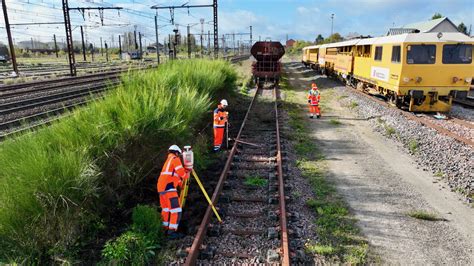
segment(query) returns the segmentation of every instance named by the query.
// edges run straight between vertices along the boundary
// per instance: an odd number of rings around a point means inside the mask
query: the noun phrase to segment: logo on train
[[[376,79],[384,81],[388,81],[389,77],[389,69],[385,68],[377,67],[372,67],[371,70],[371,77]]]

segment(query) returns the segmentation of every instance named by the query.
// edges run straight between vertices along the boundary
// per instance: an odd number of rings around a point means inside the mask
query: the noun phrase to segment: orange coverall
[[[180,199],[178,194],[177,187],[182,185],[183,180],[189,177],[179,157],[173,153],[169,153],[166,161],[163,167],[157,183],[157,190],[159,194],[160,203],[162,210],[161,214],[164,228],[168,230],[177,231],[181,216],[182,211]]]
[[[315,114],[318,116],[320,115],[319,102],[321,97],[318,89],[312,89],[310,91],[309,89],[308,97],[307,95],[310,111],[311,115]]]
[[[221,147],[223,142],[224,136],[225,126],[228,120],[228,112],[224,111],[224,110],[221,104],[219,104],[217,108],[214,110],[213,117],[214,142],[214,151],[218,151]]]

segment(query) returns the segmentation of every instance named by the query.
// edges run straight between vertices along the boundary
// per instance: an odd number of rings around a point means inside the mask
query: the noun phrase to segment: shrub
[[[154,208],[147,206],[142,205],[138,205],[138,206],[134,208],[132,216],[132,231],[143,234],[146,238],[151,240],[158,244],[163,238],[163,232],[162,221],[159,213]]]
[[[112,241],[108,241],[105,245],[102,251],[102,255],[107,262],[112,263],[117,263],[120,265],[145,265],[149,260],[155,256],[155,252],[156,246],[153,242],[147,239],[143,234],[134,232],[132,231],[128,231],[116,239]]]

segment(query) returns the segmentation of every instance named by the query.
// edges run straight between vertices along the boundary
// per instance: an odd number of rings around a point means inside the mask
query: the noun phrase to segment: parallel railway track
[[[289,238],[288,234],[281,147],[278,114],[278,88],[273,88],[274,104],[257,99],[263,89],[257,89],[248,109],[212,196],[212,201],[214,205],[218,204],[223,213],[223,224],[218,224],[212,218],[213,214],[212,209],[208,206],[189,251],[184,265],[209,264],[243,264],[268,263],[290,265]],[[264,185],[256,187],[245,183],[248,177],[264,179]]]
[[[118,84],[118,79],[121,74],[127,71],[139,70],[143,68],[132,68],[128,69],[116,69],[112,71],[73,77],[69,77],[17,84],[0,86],[0,139],[24,131],[48,124],[56,120],[58,116],[66,111],[82,105],[103,94],[110,86]],[[247,59],[249,55],[243,55],[239,56],[231,56],[224,59],[234,63]]]
[[[411,112],[405,111],[400,109],[400,114],[407,118],[407,119],[415,121],[433,129],[444,135],[452,138],[456,140],[469,146],[474,147],[474,141],[459,135],[435,123],[425,116],[418,116]],[[356,93],[374,101],[384,106],[388,107],[392,106],[389,103],[371,95],[361,91],[349,86],[345,87]],[[449,120],[462,126],[472,128],[472,125],[460,119],[456,118],[452,118]]]

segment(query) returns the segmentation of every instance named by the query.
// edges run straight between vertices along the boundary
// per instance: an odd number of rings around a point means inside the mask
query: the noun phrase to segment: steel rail
[[[432,122],[428,118],[419,117],[412,113],[399,109],[400,113],[406,118],[410,120],[415,121],[433,129],[444,135],[452,138],[456,140],[469,146],[474,147],[474,141],[460,136]],[[386,107],[391,107],[390,104],[382,100],[376,98],[372,96],[354,88],[350,86],[346,85],[346,87],[360,95],[362,95],[367,98],[372,100]]]
[[[205,214],[199,227],[190,249],[184,265],[195,265],[199,254],[199,251],[204,240],[211,217],[213,213],[212,209],[209,205],[206,210]],[[220,176],[217,184],[212,196],[211,200],[214,206],[216,205],[226,179],[230,170],[233,158],[237,150],[238,142],[239,141],[235,141],[230,152],[225,164],[224,168]],[[248,108],[242,123],[235,140],[240,140],[242,132],[244,128],[250,112],[255,101],[257,97],[259,88],[257,89],[254,96],[251,101]]]
[[[118,73],[109,73],[102,76],[92,77],[89,79],[82,79],[71,82],[72,81],[67,81],[55,83],[52,84],[52,86],[34,86],[30,88],[13,89],[5,92],[5,93],[0,92],[1,97],[6,99],[31,93],[36,92],[46,91],[60,89],[66,87],[74,87],[83,85],[87,85],[87,83],[98,82],[105,82],[112,81],[118,78],[121,75]]]
[[[115,69],[111,71],[91,74],[83,75],[75,77],[68,77],[56,79],[52,79],[33,82],[29,82],[25,83],[9,85],[4,86],[0,86],[0,92],[6,91],[17,90],[26,88],[30,87],[41,86],[49,85],[59,83],[79,81],[80,80],[98,77],[103,77],[104,75],[108,76],[109,75],[120,74],[129,71],[140,70],[141,68],[128,68],[119,70]],[[68,83],[64,85],[69,85]]]
[[[289,241],[287,225],[287,217],[285,197],[284,188],[284,179],[282,165],[282,160],[280,139],[280,135],[278,113],[278,104],[279,96],[277,87],[276,85],[274,89],[275,101],[274,107],[275,111],[276,129],[277,149],[276,162],[277,160],[278,181],[279,193],[280,215],[281,238],[281,242],[282,262],[281,260],[282,265],[290,265],[290,256]]]
[[[48,104],[56,103],[81,97],[89,95],[93,93],[101,91],[106,90],[109,85],[114,85],[118,82],[112,82],[108,84],[106,83],[104,84],[94,85],[76,90],[71,91],[61,92],[54,94],[33,98],[2,104],[0,104],[0,115],[4,115],[16,112],[30,109],[36,107],[42,106]]]

